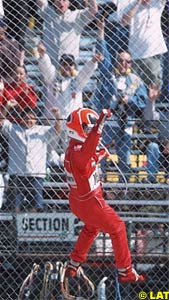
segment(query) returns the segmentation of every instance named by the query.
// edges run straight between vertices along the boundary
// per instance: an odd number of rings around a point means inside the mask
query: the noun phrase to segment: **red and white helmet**
[[[96,122],[96,121],[99,117],[97,113],[93,110],[88,108],[79,108],[71,113],[68,117],[66,123],[68,134],[69,137],[79,140],[83,142],[84,142],[87,137],[89,132]]]

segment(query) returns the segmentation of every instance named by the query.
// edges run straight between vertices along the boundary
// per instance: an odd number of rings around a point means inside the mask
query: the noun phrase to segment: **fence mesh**
[[[0,123],[1,128],[0,135],[1,142],[0,153],[0,300],[29,299],[64,299],[59,283],[59,262],[63,263],[67,260],[83,224],[70,210],[68,199],[69,192],[63,166],[64,155],[67,144],[65,121],[70,112],[82,106],[91,108],[99,113],[104,108],[111,108],[113,115],[105,123],[102,141],[111,154],[100,162],[100,172],[105,199],[118,213],[126,223],[129,244],[135,269],[146,274],[146,282],[139,284],[120,284],[121,299],[168,299],[169,255],[169,210],[168,165],[169,143],[169,107],[168,44],[169,12],[168,1],[161,0],[123,1],[104,1],[98,0],[78,1],[58,0],[50,1],[44,0],[30,1],[2,0],[0,4],[0,97],[1,104]],[[83,268],[95,286],[94,296],[78,282],[70,282],[71,292],[79,299],[90,299],[105,300],[118,299],[118,287],[115,280],[114,265],[114,254],[109,236],[100,232],[90,249],[87,260]],[[62,122],[62,131],[59,136],[54,129],[57,124],[57,108],[60,109],[60,118]],[[21,296],[21,285],[30,273],[27,287]]]

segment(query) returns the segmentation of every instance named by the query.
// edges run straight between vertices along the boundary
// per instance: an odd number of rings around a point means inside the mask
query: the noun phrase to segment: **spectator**
[[[147,168],[146,166],[147,174],[147,178],[142,181],[152,183],[156,183],[158,182],[157,177],[159,170],[163,170],[165,173],[165,180],[168,185],[169,183],[169,163],[168,165],[169,157],[169,112],[163,112],[165,113],[161,113],[161,119],[158,126],[159,136],[158,134],[157,140],[151,141],[153,142],[148,143],[146,150],[147,154]]]
[[[24,54],[25,36],[28,20],[29,1],[27,0],[3,0],[4,10],[5,15],[7,24],[7,32],[8,38],[13,39],[18,43],[20,51],[21,51],[21,57],[22,59],[21,64],[24,64]]]
[[[135,118],[141,115],[146,103],[147,97],[147,93],[146,88],[141,79],[132,72],[132,58],[129,52],[123,51],[119,52],[114,67],[112,66],[109,54],[104,38],[104,22],[98,20],[99,34],[99,39],[95,50],[102,53],[105,59],[99,65],[99,82],[93,98],[93,102],[98,112],[102,111],[103,107],[112,109],[114,116],[112,122],[108,121],[106,124],[103,136],[103,140],[106,146],[111,145],[112,139],[115,139],[116,152],[118,156],[118,163],[119,167],[124,174],[126,174],[126,179],[129,180],[130,166],[131,138],[133,131],[133,126],[135,122]],[[105,173],[106,159],[105,157],[101,163],[103,173]]]
[[[130,25],[129,46],[129,50],[131,54],[134,61],[134,68],[135,70],[145,83],[147,87],[149,96],[145,110],[145,120],[154,120],[160,118],[155,110],[155,102],[154,102],[159,95],[162,84],[162,57],[163,53],[167,52],[167,49],[162,31],[161,24],[161,18],[163,10],[165,6],[165,0],[158,0],[160,1],[152,0],[127,0],[123,1],[119,1],[118,8],[118,17],[122,25],[126,26]]]
[[[160,169],[164,170],[165,172],[166,183],[169,184],[169,163],[168,165],[169,157],[169,140],[164,140],[163,142],[159,143],[154,142],[150,142],[147,147],[147,171],[148,175],[146,180],[142,181],[145,183],[157,183],[157,176]]]
[[[1,86],[2,84],[0,99],[1,109],[5,109],[7,114],[7,118],[12,122],[19,123],[21,122],[20,113],[25,107],[30,107],[34,108],[36,105],[37,97],[32,86],[27,84],[26,81],[26,71],[25,67],[17,66],[14,70],[14,74],[12,79],[11,77],[11,83],[9,83],[5,82],[3,85],[3,81],[1,78]],[[8,142],[5,136],[1,133],[1,155],[2,159],[1,163],[1,167],[4,174],[7,172],[8,158]]]
[[[119,1],[118,0],[114,0],[110,3],[109,3],[107,9],[106,6],[103,15],[106,16],[105,19],[105,39],[110,56],[112,64],[114,64],[118,52],[124,50],[122,51],[127,51],[128,49],[129,28],[128,26],[124,26],[119,23],[117,17],[117,6]],[[109,14],[107,16],[107,12],[108,8],[110,8],[109,9],[111,13]],[[113,11],[111,12],[111,6]]]
[[[30,28],[35,19],[36,20],[38,24],[38,16],[39,18],[37,3],[36,5],[36,1],[30,0],[3,0],[5,15],[8,28],[7,29],[7,34],[8,38],[16,40],[19,46],[19,48],[21,52],[21,60],[20,65],[24,65],[25,51],[25,38],[27,34],[27,28],[30,24]]]
[[[52,121],[53,117],[52,110],[53,107],[58,107],[61,113],[62,118],[66,119],[69,114],[75,109],[83,107],[83,103],[82,94],[83,89],[93,74],[97,66],[97,61],[101,60],[103,56],[97,55],[93,56],[91,60],[87,62],[80,72],[78,73],[76,69],[76,64],[75,60],[73,56],[68,54],[63,54],[59,62],[59,69],[56,69],[52,63],[49,56],[46,52],[46,49],[41,42],[38,49],[40,55],[39,64],[39,68],[44,77],[44,81],[46,85],[47,89],[47,97],[45,105],[45,109],[44,114],[47,119]],[[62,135],[64,143],[66,142],[65,129],[63,125]],[[63,144],[63,150],[65,147]]]
[[[31,85],[26,82],[27,76],[26,68],[23,66],[16,66],[14,70],[14,74],[12,79],[10,83],[4,83],[4,88],[0,97],[0,102],[2,107],[7,109],[8,113],[8,116],[12,122],[19,122],[18,116],[23,109],[28,106],[34,108],[36,107],[37,97],[37,96],[32,85]]]
[[[37,0],[37,3],[41,8],[45,26],[43,36],[44,44],[51,59],[53,64],[57,67],[58,61],[63,54],[69,54],[73,55],[76,60],[79,56],[79,50],[80,38],[82,31],[87,24],[91,22],[97,12],[97,4],[96,0],[88,0],[88,7],[82,10],[76,9],[72,11],[69,8],[70,3],[69,0],[54,0],[49,2],[49,4],[47,0]]]
[[[0,19],[0,77],[4,79],[6,81],[10,81],[14,74],[14,68],[15,70],[16,66],[19,66],[21,61],[21,51],[19,50],[19,46],[17,42],[14,40],[8,38],[6,34],[7,26],[5,21],[3,20],[5,19]]]
[[[37,116],[35,110],[28,107],[22,111],[21,116],[23,120],[22,124],[14,124],[4,118],[3,112],[0,119],[1,131],[9,139],[9,155],[8,174],[10,175],[8,192],[7,197],[7,204],[10,208],[13,207],[14,195],[16,195],[16,204],[15,209],[17,213],[20,212],[22,202],[25,191],[29,205],[33,207],[33,211],[41,210],[43,207],[43,200],[42,196],[43,186],[43,179],[46,173],[47,144],[53,134],[57,140],[60,129],[60,120],[59,122],[60,115],[58,109],[55,109],[56,122],[54,127],[37,125]]]

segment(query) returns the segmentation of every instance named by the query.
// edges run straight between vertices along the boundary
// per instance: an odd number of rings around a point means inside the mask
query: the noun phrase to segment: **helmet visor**
[[[87,125],[84,121],[82,124],[82,127],[85,134],[89,134],[89,133],[95,124],[97,120],[98,119],[94,116],[90,114],[88,116],[89,123]]]

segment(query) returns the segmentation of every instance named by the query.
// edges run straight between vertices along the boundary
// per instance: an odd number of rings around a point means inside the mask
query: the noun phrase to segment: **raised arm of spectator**
[[[43,77],[46,84],[51,84],[55,77],[55,74],[56,70],[54,65],[53,65],[49,56],[46,52],[46,49],[42,42],[40,42],[38,46],[39,58],[39,69]]]
[[[138,0],[134,1],[131,5],[128,1],[128,5],[127,3],[125,7],[124,4],[119,2],[117,11],[118,13],[118,18],[122,25],[125,26],[130,25],[131,20],[132,18],[138,10],[141,4],[142,4],[142,0]],[[121,7],[122,4],[122,9]],[[123,2],[122,0],[121,2]]]
[[[97,67],[97,62],[101,61],[103,58],[102,54],[98,53],[93,56],[93,58],[89,61],[88,61],[82,69],[77,76],[76,80],[77,82],[77,90],[82,91],[85,86],[93,74]]]
[[[104,36],[105,22],[103,18],[102,19],[98,19],[97,21],[98,35],[96,45],[96,53],[101,53],[103,57],[102,61],[99,62],[98,66],[98,70],[101,78],[104,77],[108,79],[112,76],[111,75],[112,67],[110,54],[108,50],[106,40],[105,42]]]
[[[96,0],[88,0],[87,6],[91,15],[94,16],[96,15],[98,11],[98,7],[97,2]]]
[[[81,33],[86,25],[90,23],[94,18],[98,11],[97,1],[95,0],[88,0],[87,2],[86,9],[84,9],[79,11],[80,15],[80,19],[78,16],[76,23],[76,30]]]
[[[112,79],[112,65],[110,55],[107,46],[106,42],[104,39],[104,20],[102,19],[97,21],[98,32],[98,36],[96,46],[96,53],[102,53],[103,57],[103,61],[99,62],[98,67],[99,75],[99,79],[98,84],[95,90],[95,92],[92,98],[92,102],[95,107],[95,108],[99,113],[104,108],[109,109],[110,107],[112,96],[115,94],[116,90],[114,83]]]

